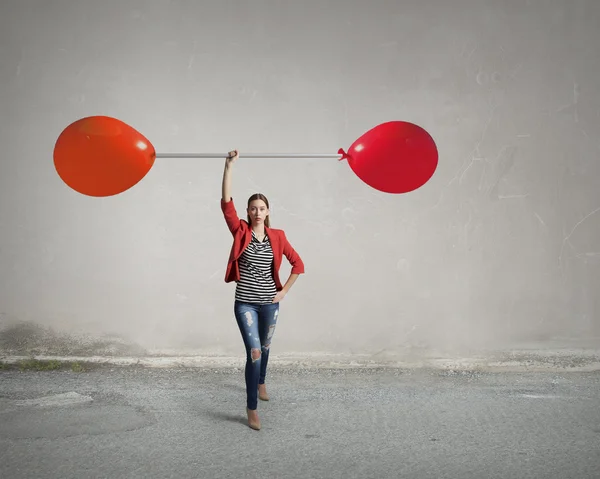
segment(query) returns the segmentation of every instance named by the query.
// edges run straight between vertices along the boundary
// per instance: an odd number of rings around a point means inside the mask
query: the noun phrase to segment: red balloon
[[[54,150],[54,164],[59,175],[66,184],[77,192],[94,197],[103,197],[115,195],[124,192],[141,181],[153,166],[156,155],[154,147],[147,138],[130,126],[119,120],[105,116],[91,116],[75,121],[62,131],[56,142]]]
[[[353,143],[347,153],[340,149],[339,153],[343,155],[340,160],[347,159],[350,166],[354,172],[360,179],[373,188],[386,193],[404,193],[412,191],[424,185],[432,176],[437,168],[438,160],[438,154],[436,145],[429,133],[422,128],[412,123],[399,121],[392,121],[378,125],[365,133]]]

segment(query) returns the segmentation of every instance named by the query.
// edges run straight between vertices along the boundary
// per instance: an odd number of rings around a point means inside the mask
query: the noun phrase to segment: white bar
[[[240,154],[239,158],[334,158],[338,159],[342,156],[340,154],[308,153],[254,153],[250,154]],[[227,153],[157,153],[155,158],[203,158],[224,159],[228,156]]]

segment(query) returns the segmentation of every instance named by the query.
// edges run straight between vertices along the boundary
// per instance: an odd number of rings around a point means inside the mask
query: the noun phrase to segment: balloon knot
[[[343,156],[337,161],[341,161],[349,158],[349,156],[341,147],[338,151],[338,155],[339,154]]]

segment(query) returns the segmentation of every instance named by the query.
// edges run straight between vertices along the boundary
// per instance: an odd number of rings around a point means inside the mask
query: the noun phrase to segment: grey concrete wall
[[[272,200],[272,225],[283,228],[307,266],[283,304],[272,353],[458,352],[481,348],[509,348],[532,344],[568,345],[581,340],[600,347],[600,27],[600,2],[593,0],[240,1],[76,0],[4,0],[0,5],[0,280],[0,311],[4,327],[22,320],[70,334],[113,335],[149,349],[241,355],[243,346],[232,313],[234,285],[223,282],[231,238],[218,207],[223,160],[160,159],[143,182],[122,195],[102,200],[79,195],[62,183],[52,165],[53,144],[64,127],[80,117],[99,114],[117,117],[143,132],[160,152],[242,151],[337,152],[375,125],[390,120],[408,120],[427,128],[441,151],[438,171],[426,186],[408,195],[387,195],[368,188],[352,172],[347,163],[334,160],[240,160],[234,172],[234,199],[242,214],[247,196],[260,190]]]

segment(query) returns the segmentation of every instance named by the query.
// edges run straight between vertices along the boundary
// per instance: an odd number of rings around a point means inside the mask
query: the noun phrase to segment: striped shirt
[[[262,242],[258,240],[253,230],[251,241],[238,260],[240,273],[240,278],[236,285],[235,299],[243,302],[264,304],[271,303],[276,293],[276,285],[274,280],[272,271],[273,261],[273,251],[268,236],[265,236]]]

